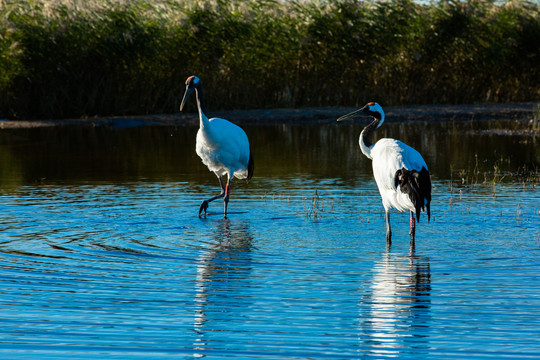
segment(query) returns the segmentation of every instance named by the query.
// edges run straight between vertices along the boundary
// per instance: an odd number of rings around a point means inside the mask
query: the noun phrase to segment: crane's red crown
[[[201,80],[196,76],[191,76],[189,77],[188,77],[186,81],[186,85],[189,85],[191,83],[196,84]]]

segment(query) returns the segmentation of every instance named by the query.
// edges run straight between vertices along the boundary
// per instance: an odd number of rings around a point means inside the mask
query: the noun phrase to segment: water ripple
[[[330,178],[324,183],[312,178],[279,179],[257,179],[261,188],[236,187],[229,219],[222,219],[220,203],[212,204],[212,215],[200,220],[197,213],[202,193],[211,193],[216,187],[164,182],[140,182],[111,185],[26,186],[2,197],[0,228],[0,313],[3,325],[0,355],[5,358],[158,358],[170,356],[222,358],[353,359],[394,357],[415,358],[477,358],[489,356],[534,357],[540,350],[534,338],[540,327],[540,300],[538,234],[540,220],[537,212],[538,192],[518,190],[511,185],[494,198],[492,194],[472,191],[456,199],[445,183],[436,183],[438,193],[431,224],[419,223],[416,251],[409,250],[407,214],[393,216],[394,244],[390,250],[385,248],[384,219],[377,191],[370,179],[351,186]],[[316,217],[307,213],[315,197],[324,204]],[[516,196],[520,212],[516,217]]]

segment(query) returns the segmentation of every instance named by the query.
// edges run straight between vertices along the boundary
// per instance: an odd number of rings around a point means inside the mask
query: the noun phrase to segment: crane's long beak
[[[338,122],[351,119],[357,117],[364,115],[365,106],[364,108],[359,109],[348,114],[344,115],[337,119]]]
[[[188,99],[190,95],[193,91],[193,88],[186,88],[186,90],[181,103],[180,107],[180,111],[182,111],[184,106]]]

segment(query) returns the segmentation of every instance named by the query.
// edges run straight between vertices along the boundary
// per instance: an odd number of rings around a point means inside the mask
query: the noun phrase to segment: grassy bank
[[[80,2],[76,0],[23,1],[7,2],[2,0],[0,11],[0,118],[57,118],[105,115],[168,113],[177,111],[186,76],[196,74],[203,78],[209,109],[230,109],[319,106],[347,106],[362,104],[368,100],[377,100],[386,105],[433,103],[456,103],[534,101],[540,98],[540,4],[523,0],[504,3],[484,1],[447,1],[422,4],[404,0],[369,2],[346,0],[331,2],[313,0],[301,1],[211,1],[181,0]]]

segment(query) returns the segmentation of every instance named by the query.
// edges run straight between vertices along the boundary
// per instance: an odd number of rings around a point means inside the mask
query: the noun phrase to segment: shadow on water
[[[201,251],[197,260],[197,269],[195,295],[195,318],[193,326],[196,336],[193,346],[194,357],[202,357],[207,352],[211,353],[213,348],[223,346],[212,344],[212,334],[219,336],[219,332],[226,329],[227,324],[242,317],[244,309],[248,307],[249,298],[245,295],[250,282],[248,281],[252,268],[251,263],[252,259],[251,255],[253,238],[246,222],[232,222],[228,219],[220,219],[212,224],[212,238],[208,248]]]
[[[396,357],[403,353],[412,352],[416,354],[427,353],[429,348],[428,339],[430,315],[431,274],[429,261],[427,257],[415,254],[413,250],[408,254],[394,253],[388,248],[382,259],[375,263],[373,269],[373,277],[370,288],[361,300],[360,309],[360,338],[363,345],[362,348],[367,348],[364,355],[380,357]]]

